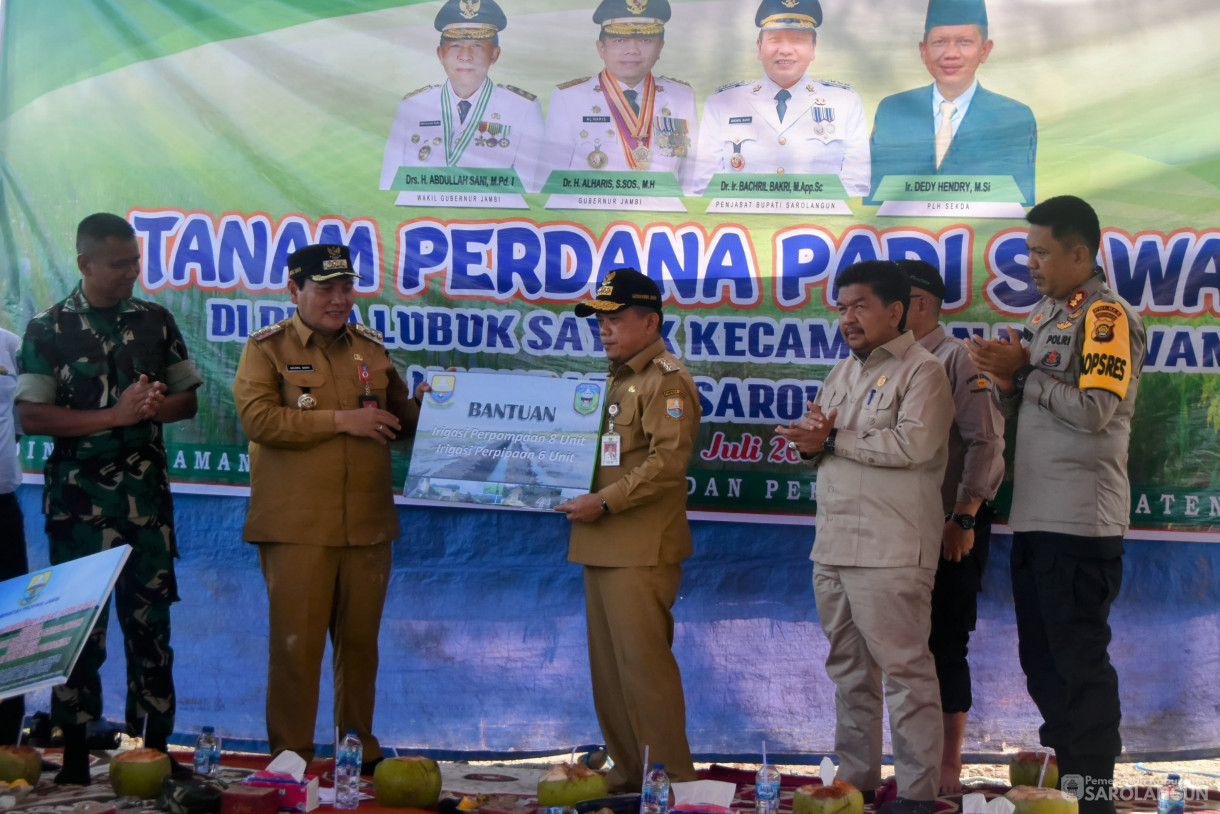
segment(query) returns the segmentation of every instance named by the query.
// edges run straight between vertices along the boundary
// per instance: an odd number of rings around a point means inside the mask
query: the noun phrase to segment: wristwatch
[[[1017,369],[1013,375],[1013,382],[1015,389],[1018,393],[1023,391],[1028,377],[1036,368],[1032,365],[1027,364]]]
[[[604,514],[610,514],[611,511],[607,503],[604,498],[601,501],[601,507]]]
[[[956,523],[964,530],[972,530],[976,524],[976,519],[974,515],[962,513],[951,512],[946,516],[946,520],[950,520]]]
[[[835,441],[837,433],[837,428],[832,428],[823,443],[822,451],[824,454],[835,455]]]

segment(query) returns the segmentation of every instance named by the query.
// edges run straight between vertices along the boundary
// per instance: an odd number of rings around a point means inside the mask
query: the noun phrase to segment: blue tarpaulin
[[[513,757],[600,742],[588,681],[580,568],[566,561],[567,520],[557,515],[486,510],[400,507],[405,534],[394,545],[394,568],[381,635],[376,730],[384,745],[446,757]],[[696,555],[685,563],[682,592],[676,606],[676,653],[683,672],[691,747],[701,760],[756,757],[762,738],[783,762],[806,762],[833,749],[833,687],[823,668],[827,647],[814,610],[809,557],[812,526],[693,522]],[[1220,755],[1220,579],[1220,545],[1134,540],[1127,543],[1122,594],[1114,607],[1111,654],[1120,674],[1125,748],[1130,758]],[[188,742],[202,725],[214,724],[230,745],[265,748],[266,599],[255,547],[240,541],[245,498],[176,495],[181,602],[173,610],[179,741]],[[969,715],[966,753],[990,755],[1037,745],[1038,714],[1026,692],[1018,661],[1007,561],[1010,539],[996,536],[971,649],[975,704]],[[104,682],[106,717],[122,720],[124,682],[122,649],[113,624]],[[20,490],[34,568],[47,562],[37,485]],[[333,738],[328,662],[324,669],[316,740],[327,745]],[[44,708],[45,699],[35,696],[29,709]]]

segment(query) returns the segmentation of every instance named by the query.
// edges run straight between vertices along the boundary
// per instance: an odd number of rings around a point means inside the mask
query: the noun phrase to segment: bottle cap
[[[203,726],[202,729],[202,733],[206,734],[210,734],[214,733],[214,726]]]
[[[357,730],[353,729],[349,729],[346,731],[346,735],[358,736]]]
[[[1175,773],[1171,773],[1167,776],[1169,781],[1176,781],[1180,780],[1180,775]]]
[[[652,764],[652,768],[655,770],[664,770],[664,763],[657,762]]]

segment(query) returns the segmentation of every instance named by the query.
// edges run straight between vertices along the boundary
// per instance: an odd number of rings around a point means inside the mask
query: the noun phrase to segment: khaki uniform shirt
[[[593,485],[612,512],[591,523],[572,523],[568,561],[587,565],[620,567],[679,563],[694,551],[686,515],[687,469],[702,412],[692,377],[658,340],[625,363],[612,366],[605,409],[617,404],[618,412],[613,418],[614,430],[620,437],[621,465],[609,467],[596,465]]]
[[[817,531],[810,559],[823,565],[879,567],[917,566],[933,570],[938,566],[944,522],[940,494],[947,456],[947,442],[954,415],[953,398],[943,364],[906,332],[872,351],[864,361],[853,354],[833,367],[815,401],[825,413],[837,408],[835,454],[819,454],[812,459],[817,467]]]
[[[1027,323],[1022,343],[1029,347],[1032,370],[1020,396],[997,397],[1004,414],[1017,417],[1014,488],[1010,525],[1014,531],[1046,531],[1089,537],[1122,536],[1130,522],[1130,489],[1127,466],[1130,425],[1146,350],[1145,330],[1139,315],[1107,286],[1103,277],[1097,273],[1064,301],[1044,297],[1035,307]]]
[[[1004,474],[1004,420],[991,398],[991,381],[979,372],[961,341],[947,334],[941,325],[917,341],[940,359],[947,373],[955,405],[954,419],[949,438],[947,465],[941,491],[943,508],[946,514],[952,511],[957,503],[993,499],[1001,484]]]
[[[393,501],[390,448],[372,439],[336,433],[334,411],[358,408],[366,387],[360,379],[360,363],[369,366],[369,391],[403,423],[399,439],[412,436],[419,410],[375,331],[351,324],[328,345],[296,315],[252,335],[243,350],[233,385],[234,400],[244,430],[250,439],[251,496],[242,538],[251,542],[284,542],[326,546],[367,545],[391,541],[399,535],[399,519]],[[315,409],[301,409],[298,400],[306,392],[317,401]]]

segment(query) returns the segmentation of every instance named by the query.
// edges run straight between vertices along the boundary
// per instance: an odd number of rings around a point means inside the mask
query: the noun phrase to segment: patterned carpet
[[[92,783],[88,786],[57,786],[51,782],[54,773],[45,773],[39,784],[6,810],[26,814],[104,814],[115,811],[116,800],[108,779],[108,766],[104,759],[94,758]],[[463,794],[495,794],[515,797],[523,805],[532,805],[531,795],[521,792],[535,785],[543,769],[531,766],[495,768],[494,773],[474,773],[474,767],[457,764],[443,764],[445,779],[443,796],[457,797]],[[732,807],[743,814],[753,814],[753,772],[714,765],[699,773],[702,778],[735,783],[738,788]],[[1115,804],[1119,814],[1156,811],[1156,789],[1145,787],[1120,788],[1120,800]],[[222,757],[221,780],[233,783],[266,764],[267,756],[240,756],[227,754]],[[788,814],[792,811],[792,794],[798,786],[817,781],[812,776],[784,775],[781,789],[781,813]],[[1220,814],[1220,792],[1210,791],[1208,800],[1189,800],[1186,805],[1187,814]],[[122,811],[129,811],[133,814],[155,814],[159,811],[153,801],[129,800],[118,801]],[[961,810],[961,794],[943,796],[938,802],[938,814],[952,814]],[[982,793],[989,799],[1003,795],[1008,789],[1005,785],[972,786],[966,791]],[[403,814],[411,809],[382,809],[368,799],[359,808],[367,814]],[[330,761],[314,761],[309,770],[323,777],[322,786],[330,785]],[[179,762],[189,763],[190,753],[180,752],[174,755]],[[58,760],[58,755],[48,749],[47,760]],[[371,783],[365,780],[366,790],[371,797]],[[319,811],[329,811],[332,807],[323,805]],[[875,808],[867,805],[866,812]],[[0,798],[0,809],[5,801]]]

